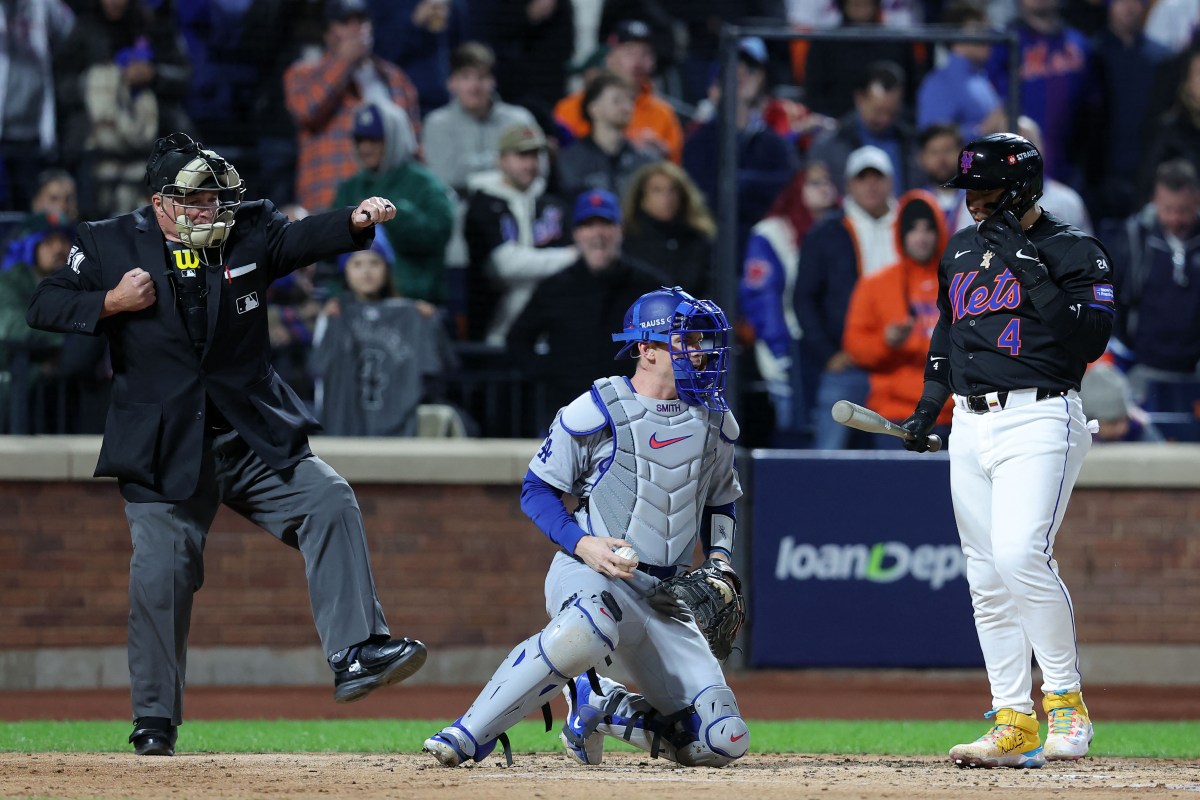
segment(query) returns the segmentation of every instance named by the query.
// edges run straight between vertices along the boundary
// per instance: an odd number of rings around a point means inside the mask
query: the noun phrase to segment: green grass
[[[328,720],[320,721],[191,721],[181,728],[179,747],[183,752],[261,753],[290,752],[399,753],[419,751],[424,739],[448,721]],[[941,755],[955,743],[972,740],[983,732],[985,723],[938,721],[834,721],[806,720],[789,722],[751,721],[752,751],[763,753],[865,753],[896,755]],[[127,752],[130,727],[126,722],[35,721],[0,724],[0,752]],[[1091,750],[1094,756],[1200,759],[1200,721],[1181,722],[1106,722],[1101,724]],[[559,749],[557,734],[546,733],[540,723],[522,722],[509,732],[516,752],[551,752]],[[617,750],[633,748],[609,738],[605,747]]]

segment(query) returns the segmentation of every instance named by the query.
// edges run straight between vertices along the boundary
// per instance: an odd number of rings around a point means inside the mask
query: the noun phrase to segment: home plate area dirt
[[[585,768],[567,761],[562,754],[515,754],[513,767],[504,767],[502,758],[453,769],[443,768],[426,755],[243,754],[239,755],[183,754],[174,758],[138,758],[130,754],[0,754],[0,797],[160,799],[165,798],[355,798],[552,798],[570,800],[616,797],[652,797],[656,800],[742,797],[746,799],[813,798],[828,800],[919,797],[923,800],[995,797],[997,791],[1016,790],[1028,797],[1200,798],[1200,762],[1090,759],[1072,764],[1056,764],[1040,770],[961,770],[938,758],[771,755],[753,754],[724,770],[680,768],[633,753],[608,754],[603,765]]]

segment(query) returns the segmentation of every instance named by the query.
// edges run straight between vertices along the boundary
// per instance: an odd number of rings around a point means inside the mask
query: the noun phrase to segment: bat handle
[[[943,445],[941,438],[935,434],[931,434],[927,436],[928,452],[936,452],[940,451]]]

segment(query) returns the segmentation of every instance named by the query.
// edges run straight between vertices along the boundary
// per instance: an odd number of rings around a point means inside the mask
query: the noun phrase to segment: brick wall
[[[355,486],[367,523],[377,587],[394,632],[419,637],[432,646],[509,646],[545,624],[541,584],[553,549],[521,514],[514,486],[363,484]],[[119,495],[113,483],[87,482],[0,482],[0,649],[124,645],[129,538]],[[1196,644],[1200,638],[1200,493],[1193,490],[1122,490],[1077,488],[1058,541],[1057,556],[1076,605],[1080,640],[1092,644]],[[222,508],[207,542],[205,586],[198,595],[191,642],[195,646],[252,645],[291,647],[318,644],[309,609],[301,556],[238,516]]]

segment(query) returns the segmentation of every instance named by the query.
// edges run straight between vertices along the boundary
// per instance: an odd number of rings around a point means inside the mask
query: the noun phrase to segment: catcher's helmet
[[[221,156],[182,133],[174,133],[169,136],[157,140],[147,164],[145,177],[148,188],[154,193],[170,196],[178,206],[189,207],[188,196],[199,191],[212,191],[217,193],[216,214],[211,223],[194,223],[183,213],[178,214],[175,220],[180,239],[189,246],[201,251],[206,248],[223,246],[235,223],[234,217],[245,191],[244,185],[236,169]]]
[[[961,150],[958,173],[943,185],[948,187],[985,191],[1003,187],[1009,189],[998,202],[996,214],[1010,207],[1019,219],[1043,194],[1043,160],[1039,151],[1028,139],[1012,133],[996,133],[971,141]]]
[[[626,343],[614,358],[620,358],[636,347],[636,343],[654,341],[666,344],[670,351],[678,394],[688,405],[701,405],[713,411],[728,411],[729,407],[723,395],[727,376],[729,351],[731,347],[731,328],[719,306],[710,301],[697,299],[678,286],[671,288],[665,287],[643,295],[631,305],[625,316],[622,332],[612,334],[613,341]],[[698,332],[701,337],[687,336]],[[698,353],[702,358],[693,360]]]

